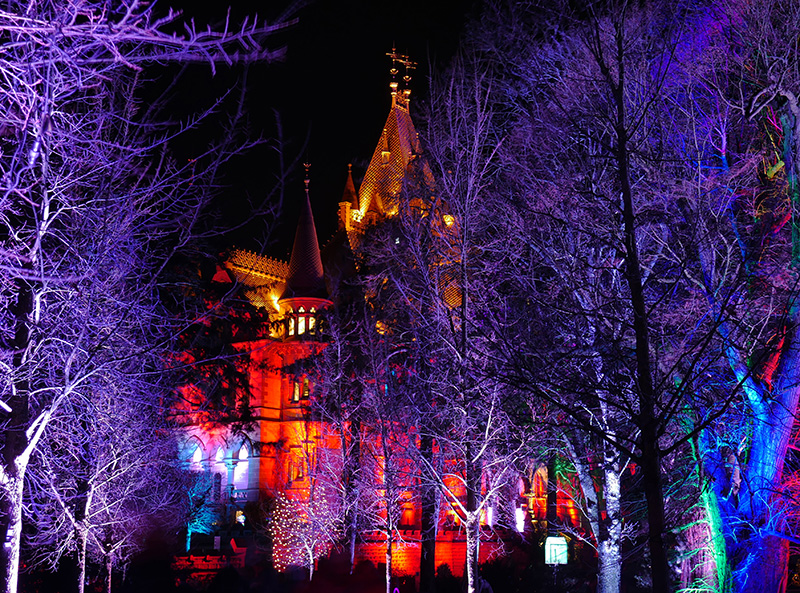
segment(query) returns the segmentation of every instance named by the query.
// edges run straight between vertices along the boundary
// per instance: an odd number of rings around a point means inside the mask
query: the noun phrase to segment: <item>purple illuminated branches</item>
[[[508,377],[560,411],[577,462],[602,451],[603,484],[625,497],[614,481],[626,459],[635,459],[647,491],[653,589],[665,588],[671,573],[664,544],[682,513],[681,504],[702,493],[709,536],[713,562],[687,570],[697,582],[744,591],[778,590],[786,573],[787,541],[793,538],[790,505],[781,495],[784,465],[798,403],[797,273],[800,233],[789,224],[799,203],[800,112],[796,99],[800,83],[796,46],[798,2],[729,2],[703,6],[667,2],[638,7],[596,3],[579,15],[564,11],[549,15],[521,12],[517,6],[494,6],[485,13],[484,47],[509,58],[498,61],[503,105],[511,117],[505,149],[509,186],[497,211],[509,214],[508,278],[520,305],[516,334],[500,357],[508,362]],[[672,483],[670,476],[684,471],[690,448],[699,456],[698,484]],[[510,326],[507,308],[498,321]]]
[[[95,512],[87,505],[90,492],[99,501],[104,454],[122,467],[136,440],[119,441],[114,452],[92,442],[104,433],[92,426],[99,417],[81,417],[92,406],[113,396],[154,411],[141,417],[154,417],[170,388],[162,360],[171,336],[177,332],[175,316],[165,314],[160,302],[161,275],[173,251],[191,243],[199,214],[207,200],[218,165],[236,151],[233,141],[201,154],[202,169],[174,164],[166,151],[168,140],[186,128],[157,125],[157,105],[142,106],[140,84],[157,64],[196,62],[214,64],[273,59],[281,53],[266,46],[271,34],[290,23],[286,15],[272,25],[252,22],[240,28],[226,25],[221,31],[199,29],[171,12],[160,19],[150,5],[135,0],[125,3],[43,1],[31,3],[10,1],[0,11],[0,200],[0,368],[0,397],[12,410],[4,415],[0,469],[2,532],[7,542],[3,574],[6,592],[16,592],[25,492],[35,492],[37,506],[49,496],[54,508],[38,516],[63,522],[69,515],[56,513],[60,496],[78,496],[85,510],[71,516],[79,527]],[[48,486],[52,470],[75,467],[73,494]],[[42,529],[53,534],[53,547],[64,547],[63,532],[48,519]],[[73,424],[59,424],[73,412],[78,413]],[[105,509],[115,509],[114,494],[110,494]],[[69,451],[88,453],[61,459]],[[36,463],[36,472],[27,473],[30,463]]]

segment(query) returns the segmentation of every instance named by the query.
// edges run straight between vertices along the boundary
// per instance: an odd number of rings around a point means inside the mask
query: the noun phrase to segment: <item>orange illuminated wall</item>
[[[309,180],[307,176],[305,213],[300,219],[290,264],[250,252],[235,249],[214,277],[214,282],[240,283],[242,294],[254,309],[242,314],[248,334],[234,326],[234,345],[246,361],[253,419],[246,435],[206,422],[200,409],[204,395],[192,385],[180,389],[193,422],[186,429],[186,457],[197,471],[216,471],[225,488],[234,485],[234,478],[247,466],[246,487],[230,488],[230,498],[219,501],[241,510],[243,503],[284,496],[291,503],[310,503],[312,483],[318,461],[341,458],[340,441],[332,433],[332,426],[309,419],[308,410],[314,390],[312,378],[300,371],[288,373],[288,366],[296,366],[325,345],[314,341],[318,336],[317,313],[334,304],[325,297],[321,257],[309,199]],[[349,174],[340,211],[341,244],[355,252],[365,229],[397,213],[397,199],[411,166],[417,167],[432,185],[431,171],[420,157],[420,145],[409,113],[408,93],[393,88],[391,109],[358,193]],[[415,497],[418,480],[410,460],[399,460],[405,481],[400,484],[402,510],[392,551],[394,575],[413,575],[419,572],[421,511]],[[435,560],[437,567],[447,563],[454,575],[463,575],[466,553],[465,536],[456,498],[463,503],[465,496],[464,484],[453,475],[444,479],[450,494],[441,500]],[[511,502],[528,526],[547,519],[547,468],[541,464],[522,480],[517,499]],[[382,565],[386,558],[386,535],[378,531],[366,534],[357,546],[356,563],[364,559]],[[375,427],[364,427],[363,451],[370,451],[374,465],[373,482],[377,491],[381,488],[383,465],[381,434]],[[577,527],[581,521],[572,497],[578,490],[572,482],[559,480],[557,517]],[[479,547],[481,563],[499,551],[502,542],[495,540],[485,515],[480,518],[484,536]],[[461,292],[444,283],[441,290],[450,305],[457,304]],[[457,228],[458,221],[445,212],[442,229]],[[395,438],[413,438],[414,428],[401,431]],[[258,443],[243,460],[241,450],[249,443]],[[253,329],[256,311],[263,316],[262,324]],[[310,273],[323,284],[311,287]],[[191,457],[200,450],[199,459]]]

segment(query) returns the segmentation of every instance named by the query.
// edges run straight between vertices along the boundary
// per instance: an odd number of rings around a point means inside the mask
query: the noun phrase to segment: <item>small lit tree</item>
[[[342,519],[336,499],[320,486],[308,500],[293,500],[284,495],[280,495],[275,499],[269,518],[269,532],[272,539],[273,563],[277,570],[282,571],[292,566],[300,566],[308,569],[308,579],[312,580],[318,559],[328,554],[333,546],[337,544],[341,535]]]

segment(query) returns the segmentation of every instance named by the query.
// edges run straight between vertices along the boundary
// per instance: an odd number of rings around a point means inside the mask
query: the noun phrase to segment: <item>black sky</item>
[[[246,109],[250,122],[250,134],[275,138],[275,112],[279,114],[286,144],[283,157],[288,162],[298,156],[311,163],[311,195],[320,242],[324,243],[336,229],[336,212],[346,178],[347,164],[352,163],[357,185],[379,137],[390,106],[388,53],[393,46],[419,63],[412,82],[412,115],[415,101],[425,101],[430,64],[440,68],[452,57],[472,2],[453,0],[408,0],[392,2],[369,0],[319,0],[310,2],[296,13],[299,22],[278,39],[288,50],[283,63],[251,66],[247,71]],[[219,203],[226,227],[236,226],[249,217],[248,203],[260,206],[276,183],[277,161],[275,150],[265,145],[232,162],[224,179],[227,186]],[[271,243],[265,252],[277,257],[286,257],[291,244],[302,188],[303,168],[299,165],[288,181],[281,228],[271,230]],[[187,108],[199,107],[215,94],[225,91],[244,71],[238,68],[220,73],[209,81],[207,71],[185,82],[196,87],[181,92]],[[258,250],[265,234],[264,220],[251,220],[248,224],[227,234],[220,242]],[[224,4],[186,4],[182,8],[199,22],[214,22],[224,18]],[[240,0],[232,6],[232,16],[275,13],[274,7]]]

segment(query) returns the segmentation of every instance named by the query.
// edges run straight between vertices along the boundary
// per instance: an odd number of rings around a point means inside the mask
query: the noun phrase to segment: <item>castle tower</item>
[[[309,165],[306,164],[305,193],[296,230],[285,288],[278,302],[282,314],[286,322],[285,339],[289,340],[318,334],[317,314],[323,309],[332,305],[326,290],[324,274],[309,193]]]
[[[392,60],[390,89],[391,105],[389,113],[357,194],[354,187],[351,191],[352,177],[349,171],[344,195],[339,205],[340,227],[346,230],[352,248],[356,248],[366,227],[397,214],[399,205],[398,198],[413,167],[420,163],[422,176],[428,185],[433,186],[433,179],[427,164],[417,159],[421,151],[418,135],[409,113],[411,72],[417,65],[406,56],[398,53],[394,49],[388,55]],[[404,75],[398,81],[399,65],[405,68]]]

